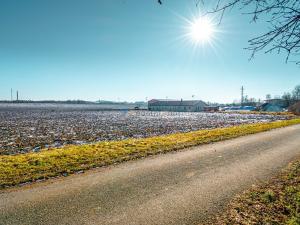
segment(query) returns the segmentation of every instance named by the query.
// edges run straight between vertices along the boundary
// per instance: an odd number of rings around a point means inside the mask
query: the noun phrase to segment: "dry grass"
[[[139,158],[149,155],[157,154],[172,151],[189,147],[228,139],[241,136],[270,130],[276,128],[284,127],[289,125],[300,124],[300,119],[295,119],[291,120],[279,121],[268,123],[262,123],[207,130],[203,130],[186,133],[180,133],[156,137],[137,139],[130,139],[122,141],[101,142],[89,145],[75,146],[66,146],[62,148],[43,151],[36,153],[30,153],[12,156],[0,156],[0,188],[3,188],[27,182],[63,175],[65,176],[71,173],[88,169],[112,164],[118,162],[127,161],[132,159]]]
[[[271,181],[270,183],[252,188],[241,195],[236,197],[229,205],[226,212],[221,216],[217,217],[211,224],[218,225],[223,224],[233,225],[237,224],[242,225],[258,224],[267,225],[275,224],[300,225],[300,160],[299,160],[287,166],[289,167],[279,176]]]

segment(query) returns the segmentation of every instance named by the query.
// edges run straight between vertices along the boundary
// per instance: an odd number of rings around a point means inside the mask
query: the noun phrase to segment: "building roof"
[[[269,105],[267,104],[271,105],[275,105],[285,108],[289,107],[288,106],[288,102],[286,100],[282,99],[268,99],[270,100],[265,100],[265,103],[261,105],[263,107]]]
[[[150,106],[192,106],[200,104],[206,105],[206,103],[200,100],[167,100],[157,99],[153,99],[148,102]]]

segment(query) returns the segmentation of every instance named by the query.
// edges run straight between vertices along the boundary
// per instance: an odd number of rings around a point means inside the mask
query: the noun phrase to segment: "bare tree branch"
[[[299,57],[300,49],[300,0],[233,0],[229,1],[222,0],[218,0],[215,8],[209,13],[221,13],[221,20],[224,13],[227,9],[237,6],[241,9],[248,9],[251,11],[246,13],[252,15],[252,21],[257,21],[261,15],[267,16],[271,19],[267,22],[271,25],[269,31],[248,41],[250,45],[245,49],[251,50],[252,52],[251,59],[258,51],[263,51],[267,53],[275,51],[279,54],[282,50],[286,52],[286,62],[289,61],[290,56],[296,57],[298,59],[296,63],[300,63]]]
[[[252,15],[252,21],[255,22],[261,18],[270,18],[265,22],[269,22],[269,31],[259,36],[253,38],[248,41],[250,45],[245,49],[252,50],[251,59],[258,52],[263,51],[267,53],[274,51],[278,53],[285,51],[286,53],[286,62],[290,61],[290,58],[295,58],[297,64],[300,64],[300,0],[216,0],[216,4],[208,13],[220,14],[220,22],[221,22],[225,12],[237,6],[243,13]],[[201,4],[205,4],[209,0],[195,0],[197,8]]]

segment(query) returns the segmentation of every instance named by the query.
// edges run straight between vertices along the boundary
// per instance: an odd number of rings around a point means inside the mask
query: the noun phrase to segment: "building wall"
[[[182,112],[199,112],[204,110],[204,106],[203,104],[199,104],[191,106],[163,106],[165,105],[159,106],[152,106],[150,103],[148,109],[151,111],[165,111]]]

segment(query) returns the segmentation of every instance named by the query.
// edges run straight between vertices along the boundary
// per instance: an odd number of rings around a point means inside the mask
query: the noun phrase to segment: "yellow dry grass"
[[[266,131],[273,129],[296,124],[300,124],[300,118],[290,120],[235,126],[231,127],[197,131],[186,133],[179,133],[161,136],[139,139],[130,139],[121,141],[101,142],[93,144],[78,146],[66,146],[62,148],[42,151],[38,153],[31,153],[12,156],[0,156],[0,188],[16,185],[21,183],[34,181],[40,179],[45,179],[61,175],[65,175],[79,171],[102,166],[155,154],[167,152],[194,146],[228,139],[245,135]]]

